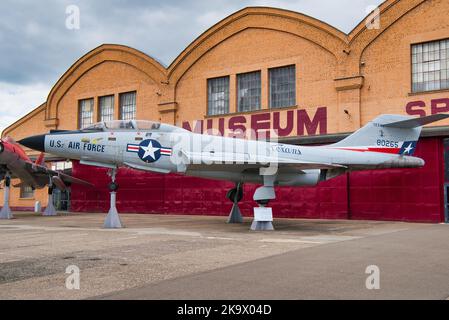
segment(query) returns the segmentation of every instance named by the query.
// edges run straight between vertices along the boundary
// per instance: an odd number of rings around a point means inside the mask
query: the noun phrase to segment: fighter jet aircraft
[[[12,214],[9,205],[9,190],[12,178],[19,178],[20,182],[17,186],[24,185],[29,186],[34,189],[42,188],[49,185],[49,203],[44,213],[46,215],[51,215],[55,214],[55,210],[51,201],[53,186],[57,186],[60,190],[66,190],[66,183],[75,183],[92,186],[88,182],[75,178],[61,172],[49,169],[45,165],[43,152],[34,163],[30,159],[19,145],[9,137],[0,140],[0,181],[5,180],[4,200],[4,204],[0,213],[0,218],[7,219],[12,218]]]
[[[241,216],[236,205],[242,198],[242,183],[262,184],[254,193],[253,199],[262,206],[266,206],[269,201],[275,199],[274,186],[313,186],[322,181],[328,180],[350,171],[386,168],[403,168],[422,167],[425,161],[413,156],[421,130],[423,125],[449,117],[443,113],[425,117],[417,118],[399,115],[381,115],[351,135],[337,143],[324,146],[300,146],[268,141],[262,141],[193,133],[175,126],[144,120],[118,120],[98,123],[80,130],[70,131],[54,130],[49,133],[26,138],[18,142],[30,148],[50,153],[70,159],[79,159],[81,164],[112,168],[112,182],[110,186],[111,191],[116,190],[115,169],[121,166],[125,166],[140,170],[162,173],[179,173],[192,176],[233,181],[237,185],[226,194],[235,205],[230,215],[229,222],[241,222]]]

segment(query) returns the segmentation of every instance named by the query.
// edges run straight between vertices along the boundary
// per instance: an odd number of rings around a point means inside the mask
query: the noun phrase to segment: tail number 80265
[[[379,139],[377,141],[377,145],[380,146],[384,147],[399,148],[399,142],[395,141]]]

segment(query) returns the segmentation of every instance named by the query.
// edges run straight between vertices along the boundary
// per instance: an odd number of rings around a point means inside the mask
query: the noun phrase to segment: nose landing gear
[[[104,228],[122,228],[122,224],[117,210],[116,207],[116,193],[118,189],[118,185],[115,181],[116,177],[116,170],[118,169],[111,169],[108,173],[108,174],[111,178],[111,183],[109,184],[110,196],[110,208],[108,213],[104,222]]]

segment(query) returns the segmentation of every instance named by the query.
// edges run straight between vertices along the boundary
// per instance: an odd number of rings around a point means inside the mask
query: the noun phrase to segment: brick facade
[[[47,101],[31,113],[4,130],[3,134],[18,139],[34,134],[43,133],[51,129],[75,129],[78,125],[78,100],[86,98],[94,98],[95,121],[97,120],[98,98],[105,95],[115,95],[115,118],[118,118],[118,97],[121,92],[137,91],[137,118],[155,120],[193,128],[201,119],[203,128],[230,129],[237,120],[248,128],[262,126],[265,121],[272,129],[277,120],[283,128],[292,116],[293,126],[285,136],[346,133],[354,131],[378,115],[384,113],[411,114],[449,112],[449,90],[415,94],[411,90],[411,44],[449,38],[449,2],[445,0],[387,0],[380,7],[380,29],[367,29],[364,18],[348,35],[323,22],[299,13],[273,8],[252,7],[243,9],[222,20],[198,37],[167,68],[146,54],[126,46],[106,44],[94,49],[79,59],[61,77],[50,92]],[[268,106],[268,68],[296,65],[296,105],[273,112]],[[237,113],[236,74],[261,70],[261,110],[249,113]],[[207,78],[230,76],[230,115],[207,116]],[[46,190],[36,190],[35,199],[23,200],[18,197],[18,188],[13,188],[11,202],[13,207],[31,207],[36,199],[46,203]],[[318,125],[305,125],[315,117]],[[447,121],[438,123],[439,127],[449,125]],[[325,122],[320,118],[325,111]]]

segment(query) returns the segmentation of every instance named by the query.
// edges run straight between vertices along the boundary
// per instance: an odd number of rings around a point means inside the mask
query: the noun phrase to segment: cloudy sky
[[[63,73],[80,57],[92,49],[104,43],[116,43],[131,46],[152,56],[168,66],[186,46],[204,31],[217,22],[232,13],[246,6],[267,6],[283,8],[304,13],[324,21],[347,33],[355,27],[366,15],[369,9],[380,4],[383,0],[294,0],[290,1],[260,0],[239,1],[235,0],[110,0],[106,1],[94,0],[0,0],[0,131],[7,126],[45,101],[50,89]],[[71,5],[76,5],[80,12],[80,29],[70,29],[66,27],[67,9]]]

